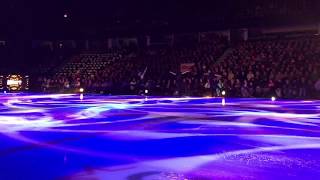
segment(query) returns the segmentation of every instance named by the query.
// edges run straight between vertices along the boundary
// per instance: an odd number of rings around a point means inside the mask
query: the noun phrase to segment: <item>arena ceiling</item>
[[[150,0],[28,0],[2,0],[0,8],[0,25],[7,28],[0,29],[0,35],[18,29],[25,29],[25,33],[31,33],[31,37],[77,37],[85,35],[88,36],[100,34],[126,34],[142,32],[167,31],[190,31],[202,29],[217,29],[233,27],[256,26],[263,26],[267,24],[298,22],[319,21],[320,13],[320,2],[317,0],[271,0],[267,1],[255,0]]]

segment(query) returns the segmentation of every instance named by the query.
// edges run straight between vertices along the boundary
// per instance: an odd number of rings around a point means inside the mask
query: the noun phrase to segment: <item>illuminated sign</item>
[[[0,90],[4,89],[3,84],[4,77],[1,75],[0,76]]]
[[[25,83],[24,84],[24,88],[25,90],[29,90],[29,76],[25,76],[24,79]]]
[[[18,91],[23,90],[29,90],[29,81],[30,79],[28,75],[24,76],[17,74],[12,74],[10,75],[5,75],[7,76],[0,75],[0,90]]]
[[[21,89],[22,87],[22,77],[19,75],[10,75],[8,76],[7,77],[7,87],[9,90],[16,91]]]

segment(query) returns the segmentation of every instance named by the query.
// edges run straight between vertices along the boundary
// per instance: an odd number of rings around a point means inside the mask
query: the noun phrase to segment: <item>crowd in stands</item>
[[[40,77],[39,80],[42,84],[42,89],[47,92],[54,91],[67,91],[75,88],[86,87],[88,90],[93,89],[98,89],[103,88],[106,84],[107,78],[111,78],[108,73],[112,68],[118,64],[123,60],[122,55],[123,51],[113,51],[115,52],[103,53],[85,53],[78,55],[72,57],[71,60],[62,65],[54,75],[50,77]]]
[[[73,90],[81,87],[85,88],[87,92],[99,92],[115,94],[138,94],[144,91],[146,88],[157,94],[170,94],[177,81],[173,80],[174,74],[178,74],[180,63],[191,62],[203,63],[207,64],[212,63],[223,53],[227,45],[225,37],[217,37],[212,40],[188,46],[168,47],[158,47],[146,48],[135,50],[126,50],[122,49],[110,50],[106,53],[86,53],[75,56],[68,62],[53,76],[38,78],[42,85],[42,90],[49,92]]]
[[[317,91],[320,87],[320,41],[314,37],[249,41],[240,43],[230,48],[225,38],[217,37],[211,40],[186,46],[160,47],[152,47],[134,50],[123,49],[111,50],[105,53],[86,53],[75,56],[65,64],[52,77],[43,77],[38,80],[42,83],[42,90],[46,92],[70,92],[81,87],[88,92],[112,94],[144,94],[146,89],[150,95],[205,96],[209,95],[216,96],[221,96],[224,90],[229,97],[267,97],[276,96],[282,98],[309,98],[317,96]],[[180,72],[181,63],[194,63],[189,72]],[[224,58],[220,58],[223,54]]]
[[[260,97],[275,96],[283,98],[307,98],[314,97],[316,89],[317,89],[316,84],[320,76],[319,66],[320,68],[320,44],[318,39],[310,38],[300,38],[298,39],[270,40],[251,42],[240,43],[227,58],[216,66],[214,73],[222,75],[221,80],[221,86],[229,92],[230,96],[243,97]]]

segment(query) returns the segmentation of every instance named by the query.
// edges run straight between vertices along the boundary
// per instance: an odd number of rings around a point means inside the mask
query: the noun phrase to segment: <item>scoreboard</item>
[[[29,88],[29,76],[24,76],[17,74],[9,74],[11,75],[3,76],[5,75],[0,75],[0,90],[17,91],[21,91],[28,90]]]

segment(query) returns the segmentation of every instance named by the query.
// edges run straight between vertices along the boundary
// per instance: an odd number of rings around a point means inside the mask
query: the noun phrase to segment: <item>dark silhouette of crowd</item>
[[[312,38],[299,38],[297,39],[269,40],[242,43],[235,47],[232,53],[222,62],[217,65],[214,72],[222,76],[220,80],[222,83],[224,89],[228,92],[230,96],[243,97],[266,97],[275,96],[283,98],[307,98],[314,97],[317,89],[316,84],[320,77],[319,71],[320,61],[319,40]]]
[[[73,92],[83,87],[86,92],[110,94],[137,94],[187,96],[216,96],[245,97],[269,97],[274,96],[282,98],[308,98],[317,97],[317,92],[320,87],[320,40],[316,37],[283,38],[277,39],[240,42],[235,45],[229,45],[225,37],[217,36],[209,40],[194,44],[159,47],[138,48],[133,50],[125,49],[115,49],[102,53],[82,53],[74,56],[61,67],[57,71],[53,76],[41,77],[39,81],[44,92]],[[181,72],[180,66],[184,63],[192,64],[189,71]]]

